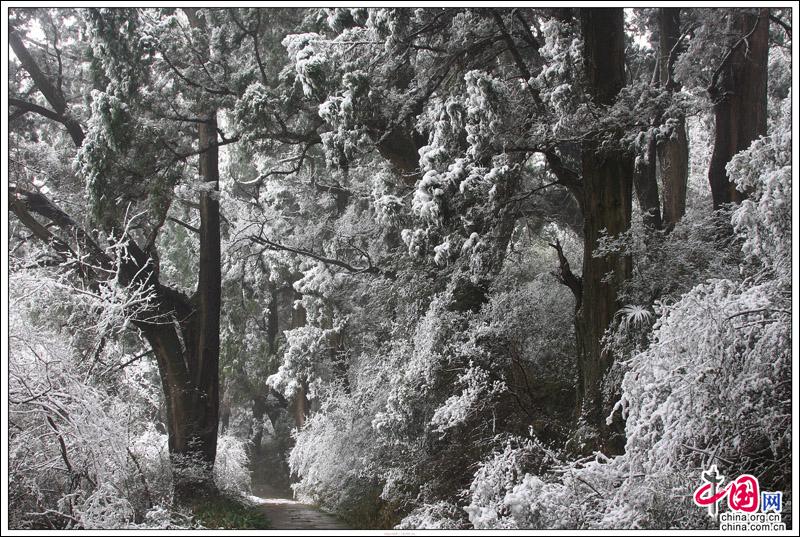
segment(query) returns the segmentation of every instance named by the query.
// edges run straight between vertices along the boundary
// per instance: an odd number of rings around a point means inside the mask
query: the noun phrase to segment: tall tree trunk
[[[644,225],[649,228],[658,229],[662,228],[662,217],[660,207],[657,177],[657,147],[655,133],[651,128],[647,138],[648,142],[640,159],[637,160],[634,171],[633,181],[638,202],[642,212]]]
[[[681,115],[676,118],[670,136],[657,145],[657,174],[660,178],[663,191],[663,223],[669,230],[685,215],[688,174],[688,141],[686,133],[685,118]],[[680,22],[680,8],[659,8],[659,78],[667,90],[674,92],[680,91],[680,85],[674,81],[674,63],[680,48],[679,40],[681,35]]]
[[[198,127],[200,149],[206,149],[200,156],[200,177],[211,190],[200,193],[200,258],[197,291],[188,303],[175,300],[167,306],[176,323],[142,327],[144,334],[156,354],[167,404],[169,448],[173,471],[174,498],[177,503],[190,503],[197,497],[214,493],[213,470],[216,452],[219,417],[219,358],[220,346],[219,331],[221,300],[221,267],[219,203],[215,194],[218,190],[218,153],[216,134],[216,113]]]
[[[714,74],[707,90],[712,100],[715,119],[715,138],[708,176],[715,210],[727,203],[740,203],[746,195],[736,190],[735,185],[730,181],[725,168],[734,155],[748,147],[753,140],[767,133],[767,77],[769,22],[769,8],[760,8],[756,14],[750,10],[738,9],[730,16],[728,34],[742,37],[735,43]]]
[[[576,315],[579,381],[577,397],[578,411],[582,422],[600,433],[599,447],[609,447],[602,391],[603,380],[613,360],[613,356],[603,350],[602,339],[618,308],[617,296],[620,285],[630,275],[631,262],[628,256],[612,255],[594,257],[593,252],[603,229],[610,235],[625,232],[630,228],[633,166],[631,159],[619,148],[605,148],[593,141],[583,146],[582,161],[582,203],[584,219],[584,246],[581,305]],[[625,83],[624,18],[622,9],[582,9],[580,13],[589,88],[595,105],[610,106]]]
[[[9,208],[35,236],[51,246],[62,260],[75,263],[81,251],[81,275],[89,285],[98,285],[102,273],[118,273],[120,285],[145,289],[153,295],[153,306],[141,316],[131,319],[151,347],[156,358],[165,399],[169,451],[173,467],[174,499],[180,503],[190,503],[197,498],[215,491],[212,473],[216,452],[219,417],[219,330],[221,299],[221,262],[219,202],[217,198],[219,180],[216,111],[206,114],[206,122],[198,124],[200,174],[206,186],[200,197],[200,262],[197,289],[192,299],[159,283],[158,264],[151,251],[143,250],[128,236],[128,255],[122,259],[112,259],[76,221],[40,193],[26,191],[17,186],[9,186]],[[63,96],[38,67],[17,34],[10,42],[23,66],[31,75],[37,87],[56,112],[45,116],[65,125],[76,147],[80,148],[85,137],[80,125],[69,117]],[[185,10],[194,27],[203,27],[192,9]],[[56,226],[43,226],[31,214],[49,221]]]
[[[663,191],[663,225],[668,229],[673,228],[683,216],[686,210],[686,202],[688,179],[688,139],[686,133],[685,119],[681,116],[677,119],[670,137],[657,145],[656,173],[660,177]]]
[[[251,462],[260,461],[262,456],[261,450],[261,446],[263,438],[264,430],[263,424],[265,415],[267,411],[267,395],[261,394],[257,394],[252,397],[252,405],[253,421],[256,425],[256,429],[250,437],[252,448]]]
[[[174,496],[177,502],[187,503],[200,496],[217,492],[213,481],[213,466],[215,461],[219,420],[219,378],[221,287],[221,256],[219,190],[219,154],[217,134],[217,112],[205,110],[199,114],[205,121],[198,123],[199,163],[199,175],[203,185],[199,200],[200,227],[199,232],[199,264],[197,289],[191,301],[192,311],[187,320],[181,321],[182,341],[184,347],[184,360],[187,366],[187,382],[180,391],[181,404],[173,410],[173,427],[174,437],[169,444],[173,470]],[[194,9],[186,8],[185,12],[192,27],[201,31],[204,36],[207,32],[205,21],[200,19]]]
[[[220,341],[219,332],[221,301],[221,259],[219,202],[217,198],[219,181],[216,111],[198,126],[200,149],[207,149],[199,157],[200,176],[206,187],[200,194],[200,252],[198,285],[194,300],[195,310],[184,332],[184,340],[189,354],[191,390],[187,395],[192,414],[181,425],[187,429],[187,443],[173,450],[173,476],[178,468],[178,480],[174,477],[176,497],[181,493],[190,493],[200,485],[213,488],[212,470],[216,454],[217,434],[219,415],[219,363]],[[200,463],[209,473],[197,479],[195,469],[187,475],[181,475],[180,459],[187,455],[192,459],[199,459]]]

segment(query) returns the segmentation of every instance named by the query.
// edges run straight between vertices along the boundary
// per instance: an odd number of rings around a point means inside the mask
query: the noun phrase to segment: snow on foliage
[[[251,481],[246,441],[231,435],[223,434],[217,439],[217,454],[213,470],[215,482],[219,489],[232,495],[244,497],[251,495]]]
[[[464,422],[470,413],[485,399],[489,400],[506,389],[505,384],[501,381],[490,381],[488,372],[470,362],[470,366],[458,379],[458,384],[463,386],[462,394],[454,395],[447,399],[443,405],[436,410],[430,422],[436,431],[442,432]]]
[[[791,235],[790,217],[791,175],[789,168],[789,122],[784,122],[782,131],[754,142],[749,149],[738,154],[728,168],[738,187],[749,190],[751,197],[734,211],[731,222],[744,238],[743,252],[760,256],[741,268],[748,277],[740,281],[716,279],[697,285],[672,304],[660,303],[648,347],[627,360],[621,400],[615,410],[624,414],[627,442],[624,454],[610,459],[598,454],[588,460],[558,465],[547,475],[520,474],[508,449],[483,464],[470,487],[472,501],[466,509],[475,528],[637,528],[702,527],[710,523],[688,498],[702,471],[714,462],[727,475],[746,473],[761,476],[762,489],[783,491],[789,504],[791,394],[788,380],[791,376],[790,257],[787,253]],[[757,277],[765,270],[776,274],[775,280]]]
[[[184,394],[171,373],[196,333],[197,305],[222,304],[219,326],[219,417],[213,480],[225,495],[249,495],[251,478],[279,477],[300,500],[317,503],[357,527],[411,529],[623,529],[710,528],[713,521],[690,501],[701,471],[715,463],[729,479],[745,471],[759,477],[762,489],[783,491],[784,513],[792,511],[791,437],[792,181],[790,37],[779,27],[789,10],[772,7],[766,104],[768,133],[730,160],[726,173],[747,198],[712,214],[707,175],[715,136],[709,80],[739,77],[716,69],[737,56],[739,8],[675,10],[686,33],[669,53],[675,80],[666,80],[658,43],[668,12],[650,8],[625,9],[624,81],[608,107],[592,101],[606,81],[605,50],[592,45],[591,11],[541,8],[479,9],[448,6],[419,8],[183,9],[23,9],[10,11],[9,27],[28,47],[39,74],[16,53],[9,64],[9,180],[18,190],[10,225],[8,512],[11,526],[26,529],[193,529],[199,523],[173,504],[173,474],[208,478],[209,462],[169,451],[182,443],[163,394]],[[630,158],[638,179],[660,178],[682,156],[661,152],[685,124],[690,139],[688,193],[684,217],[660,231],[641,225],[641,206],[622,210],[628,231],[585,245],[585,223],[608,212],[588,178],[607,149]],[[612,363],[601,385],[616,443],[614,456],[581,441],[587,423],[575,418],[586,389],[586,323],[592,323],[592,290],[579,282],[585,248],[596,257],[629,257],[631,277],[620,283],[612,321],[598,343]],[[221,256],[222,291],[211,298],[197,288],[197,270],[214,252],[199,247],[209,230],[220,235]],[[202,177],[214,160],[197,135],[215,117],[221,184]],[[74,221],[53,221],[25,190],[44,194]],[[159,322],[177,337],[168,345],[175,360],[157,361]],[[99,245],[103,267],[88,266],[85,236]],[[134,256],[139,273],[134,286],[120,267]],[[219,227],[203,204],[205,197],[220,201]],[[565,287],[566,258],[576,278]],[[188,307],[178,320],[170,303]],[[666,203],[675,190],[658,185]],[[37,241],[51,234],[66,242]]]
[[[152,381],[156,373],[156,364],[145,359],[133,362],[123,369],[118,365],[132,360],[130,355],[121,355],[119,346],[108,344],[106,350],[97,350],[97,360],[111,360],[112,364],[103,365],[84,360],[80,348],[83,343],[80,335],[63,333],[51,325],[69,301],[67,292],[59,282],[26,278],[24,273],[16,273],[11,299],[15,306],[9,318],[10,342],[9,416],[18,427],[9,436],[9,485],[14,527],[35,527],[47,521],[58,527],[90,529],[150,528],[148,520],[157,526],[178,527],[171,504],[172,496],[171,462],[165,432],[158,430],[148,417],[163,405],[162,395]],[[220,489],[234,493],[249,492],[250,477],[245,446],[241,440],[222,435],[219,441],[215,477]],[[54,299],[49,308],[52,319],[38,319],[35,331],[29,326],[40,314],[39,300],[47,295]],[[72,307],[84,308],[79,299]],[[166,519],[157,513],[169,513]]]
[[[463,529],[464,524],[460,519],[460,509],[456,504],[444,501],[431,504],[424,504],[405,516],[399,524],[395,526],[395,529],[406,530],[450,530]]]
[[[784,100],[781,119],[773,134],[754,141],[748,149],[737,154],[727,166],[727,170],[739,190],[750,193],[750,197],[742,202],[733,215],[733,223],[736,230],[745,240],[743,250],[745,254],[762,263],[782,278],[789,278],[791,269],[792,220],[791,216],[792,194],[792,160],[791,95]]]
[[[329,165],[333,168],[345,167],[347,163],[354,159],[359,149],[367,145],[368,141],[365,129],[357,125],[355,114],[360,104],[357,99],[364,97],[368,90],[369,82],[364,72],[356,71],[346,73],[342,78],[343,93],[338,96],[329,96],[327,100],[319,105],[319,116],[331,126],[333,130],[323,133],[321,137]]]
[[[325,54],[314,44],[323,38],[319,34],[311,33],[302,34],[292,34],[285,37],[282,42],[293,65],[299,81],[306,96],[310,96],[321,93],[324,83],[326,59]]]

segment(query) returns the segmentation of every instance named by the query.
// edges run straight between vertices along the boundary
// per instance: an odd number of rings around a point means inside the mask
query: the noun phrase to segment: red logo
[[[716,465],[712,465],[710,469],[702,474],[704,484],[697,488],[694,493],[694,502],[699,506],[708,507],[710,516],[716,517],[718,510],[718,502],[727,496],[729,506],[732,511],[750,513],[758,512],[760,495],[758,479],[750,474],[743,474],[722,488],[725,477],[719,474]]]
[[[752,513],[757,511],[759,506],[759,484],[757,478],[748,474],[742,474],[733,482],[728,485],[728,502],[731,510]]]

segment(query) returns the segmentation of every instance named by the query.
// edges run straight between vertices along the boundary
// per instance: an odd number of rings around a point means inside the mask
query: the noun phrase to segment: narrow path
[[[253,486],[253,500],[259,503],[262,511],[270,521],[270,529],[300,530],[309,529],[348,529],[347,525],[334,516],[324,512],[315,506],[298,502],[292,499],[290,493],[274,489],[267,484]]]

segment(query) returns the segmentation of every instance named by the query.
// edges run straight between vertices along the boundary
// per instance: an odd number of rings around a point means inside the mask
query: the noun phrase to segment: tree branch
[[[258,17],[255,29],[252,30],[244,26],[244,25],[235,14],[235,9],[231,9],[229,12],[232,19],[236,25],[244,34],[249,36],[252,38],[253,42],[255,57],[260,73],[263,85],[266,87],[268,86],[268,80],[263,62],[261,58],[258,42],[258,37],[261,24],[261,11],[257,9],[257,17]]]
[[[142,358],[146,356],[154,354],[154,352],[151,348],[151,350],[143,352],[135,356],[123,363],[118,365],[108,371],[117,372],[140,360]]]
[[[524,78],[526,86],[539,112],[543,114],[545,107],[538,90],[530,82],[532,74],[525,63],[512,37],[509,33],[500,14],[496,9],[492,9],[491,13],[505,41],[520,74]],[[572,191],[579,204],[582,204],[582,190],[579,175],[565,166],[553,148],[544,151],[545,157],[553,172],[561,183]]]
[[[62,435],[55,424],[54,420],[49,416],[45,416],[48,423],[52,429],[55,433],[57,437],[62,458],[65,463],[67,471],[72,475],[74,471],[68,457],[68,453],[66,445]]]
[[[544,154],[548,164],[560,183],[569,189],[573,194],[579,205],[583,208],[583,186],[579,174],[565,165],[560,156],[556,153],[554,149],[546,149]]]
[[[787,35],[791,39],[792,37],[792,30],[791,26],[776,15],[770,14],[769,20],[779,25],[783,28]]]
[[[709,95],[715,100],[718,96],[719,91],[716,86],[720,75],[730,60],[733,55],[741,46],[746,44],[751,36],[756,32],[760,21],[763,15],[760,12],[753,27],[748,33],[740,38],[728,51],[712,75],[711,80],[706,90]]]
[[[559,268],[552,272],[559,282],[569,287],[576,299],[575,309],[576,313],[580,308],[582,304],[582,279],[574,274],[571,270],[569,263],[565,256],[561,244],[557,238],[555,243],[549,243],[550,246],[556,250],[559,260]]]
[[[292,175],[300,172],[308,152],[311,147],[322,141],[317,142],[315,141],[310,142],[303,146],[303,148],[298,156],[282,160],[281,162],[285,163],[287,161],[295,160],[296,164],[292,168],[281,170],[272,170],[260,175],[255,179],[248,181],[237,181],[238,184],[243,186],[260,185],[268,178],[273,175]]]
[[[512,37],[509,33],[500,14],[497,9],[491,9],[491,13],[505,41],[517,67],[521,75],[524,79],[525,85],[532,97],[538,109],[543,110],[544,106],[538,91],[530,82],[532,75],[524,61]]]
[[[9,97],[8,99],[9,105],[16,107],[19,111],[13,115],[13,119],[26,113],[31,112],[38,114],[46,118],[59,122],[64,123],[66,118],[54,111],[38,105],[17,98]]]
[[[357,267],[338,259],[322,256],[309,250],[282,245],[260,236],[252,235],[248,237],[259,245],[266,246],[269,250],[280,251],[285,251],[312,258],[325,264],[337,266],[355,274],[366,273],[384,276],[390,279],[396,279],[396,274],[391,271],[386,271],[372,265],[371,261],[367,255],[368,265],[365,267]]]
[[[45,195],[35,192],[22,190],[19,186],[11,184],[9,188],[9,208],[18,218],[37,238],[50,245],[63,260],[76,260],[85,265],[87,261],[106,270],[113,270],[113,262],[105,253],[72,218],[56,206]],[[87,252],[87,256],[79,256],[76,252],[66,241],[52,233],[49,229],[34,218],[31,213],[36,214],[50,221],[63,231],[73,234],[80,247],[81,251]]]
[[[158,280],[157,263],[130,238],[127,243],[127,255],[122,259],[114,260],[97,244],[91,236],[68,215],[42,194],[24,190],[13,183],[9,188],[9,208],[19,219],[37,238],[50,245],[63,260],[77,262],[82,278],[93,284],[98,283],[103,274],[119,274],[121,284],[126,286],[135,283],[147,286],[155,291],[162,302],[163,309],[186,310],[188,299],[176,291],[160,284]],[[59,228],[62,235],[75,242],[75,247],[70,246],[65,238],[57,236],[34,218],[33,214],[46,219]]]
[[[36,238],[51,246],[62,261],[66,261],[70,259],[77,259],[77,255],[67,243],[52,233],[47,226],[41,224],[32,216],[26,207],[24,202],[13,195],[9,195],[9,209],[15,214],[22,224],[30,230]]]
[[[237,135],[230,138],[226,138],[223,136],[221,141],[217,142],[216,141],[210,142],[207,146],[183,153],[174,153],[174,160],[184,160],[193,156],[201,155],[213,149],[223,146],[238,142],[241,138],[241,135]],[[197,122],[201,125],[207,123],[207,120],[202,122]]]
[[[172,217],[168,217],[167,220],[169,220],[180,225],[189,230],[195,233],[200,233],[200,232],[199,228],[193,226],[176,218]]]
[[[78,122],[68,116],[67,103],[61,91],[55,87],[48,77],[44,74],[28,51],[19,35],[15,30],[10,30],[9,35],[9,44],[25,70],[29,73],[36,87],[53,109],[54,113],[44,108],[22,101],[14,100],[21,104],[12,103],[12,98],[8,101],[18,107],[29,105],[27,111],[31,111],[62,123],[66,128],[76,146],[81,147],[85,136]]]
[[[519,9],[515,8],[512,11],[512,16],[516,18],[520,22],[523,32],[523,37],[533,48],[537,50],[542,46],[531,31],[529,23],[525,19]]]
[[[213,89],[196,82],[190,79],[179,70],[169,59],[165,50],[161,50],[161,55],[165,62],[176,75],[188,85],[202,90],[215,95],[233,96],[238,97],[236,93],[227,88],[220,90]]]
[[[37,88],[57,113],[62,114],[66,111],[67,107],[66,101],[64,97],[41,70],[25,46],[18,32],[13,29],[9,31],[9,44],[25,70],[29,73]]]
[[[153,501],[148,485],[145,475],[137,458],[131,450],[130,447],[126,447],[127,452],[129,456],[133,462],[139,474],[140,478],[148,505],[150,509],[153,505]]]

